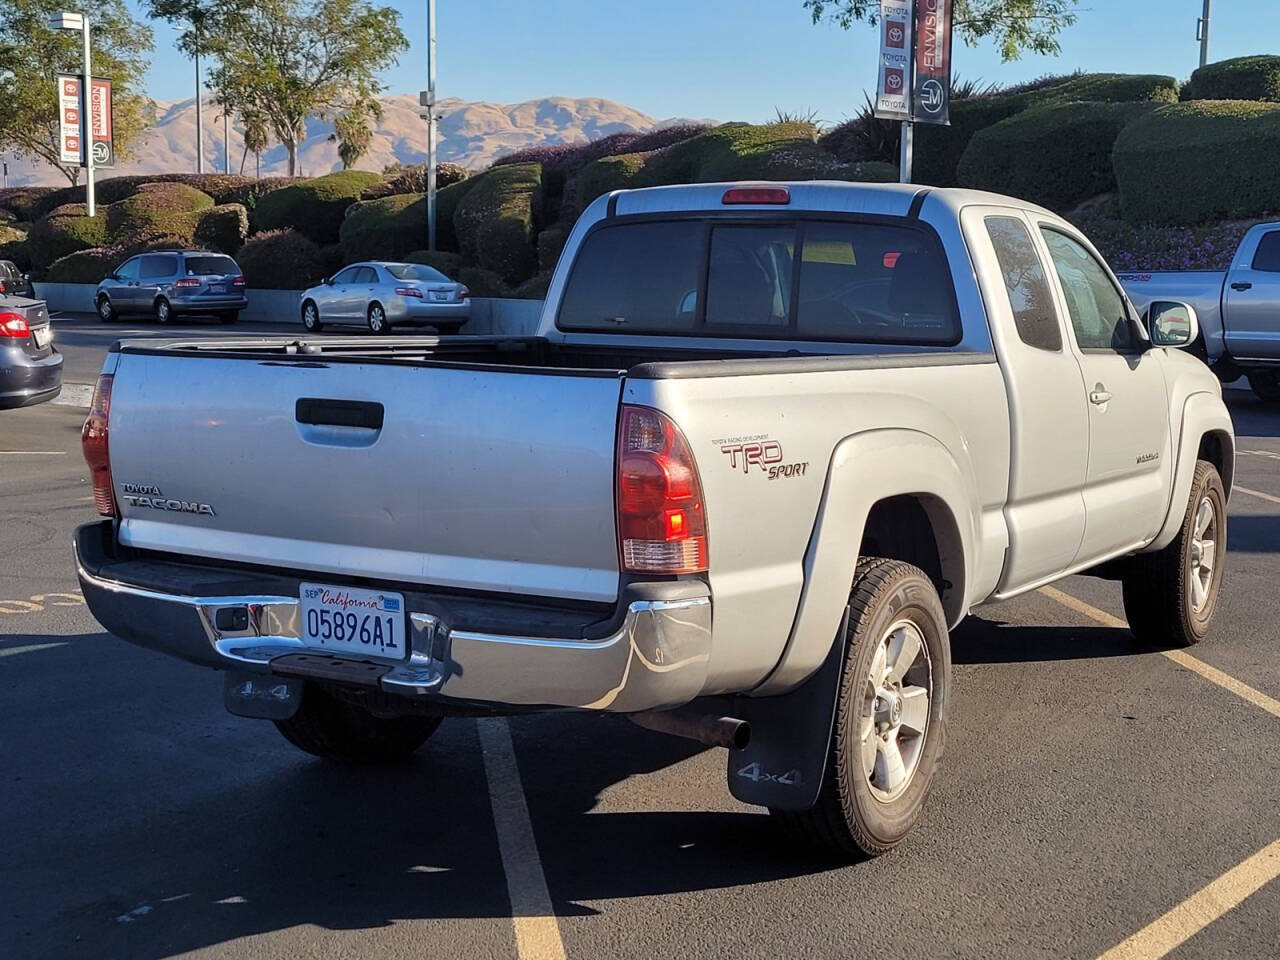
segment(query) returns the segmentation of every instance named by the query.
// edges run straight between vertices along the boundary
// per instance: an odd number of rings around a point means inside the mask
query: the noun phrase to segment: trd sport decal
[[[732,469],[740,469],[745,474],[751,475],[753,468],[758,468],[770,480],[788,477],[804,476],[809,462],[784,463],[784,456],[781,442],[763,437],[754,437],[722,441],[716,441],[722,453],[728,457]]]

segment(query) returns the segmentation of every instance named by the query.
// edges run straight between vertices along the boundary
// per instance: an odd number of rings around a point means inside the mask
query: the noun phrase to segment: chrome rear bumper
[[[387,694],[519,708],[546,707],[629,712],[682,705],[700,694],[706,677],[711,638],[711,604],[705,585],[685,582],[632,586],[622,616],[598,639],[563,639],[477,632],[448,624],[441,615],[409,609],[409,656],[405,659],[338,657],[304,646],[300,638],[298,596],[272,592],[214,595],[155,589],[112,577],[112,566],[84,562],[84,544],[99,535],[100,525],[93,524],[76,531],[76,559],[81,588],[91,612],[108,630],[127,641],[213,668],[285,676],[317,676],[305,664],[323,660],[326,680],[377,687]],[[174,564],[175,580],[198,588],[187,567]],[[663,598],[639,598],[646,586],[660,587]],[[152,575],[165,565],[147,564]]]

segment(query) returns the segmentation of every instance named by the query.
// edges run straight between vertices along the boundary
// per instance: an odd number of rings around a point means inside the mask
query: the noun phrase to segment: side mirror
[[[1195,309],[1188,303],[1177,301],[1153,301],[1148,307],[1145,315],[1146,325],[1153,345],[1163,347],[1184,347],[1195,341],[1199,334],[1198,318]]]
[[[333,278],[328,276],[322,278],[322,284],[327,286],[333,284]]]

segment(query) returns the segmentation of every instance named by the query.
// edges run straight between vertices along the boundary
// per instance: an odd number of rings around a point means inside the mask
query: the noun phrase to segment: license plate
[[[226,293],[226,284],[210,284],[210,292],[216,294],[222,294]]]
[[[404,602],[401,594],[373,590],[304,583],[300,587],[301,638],[304,645],[337,653],[400,659],[406,656]]]
[[[35,343],[38,348],[42,348],[48,345],[52,338],[52,331],[50,326],[36,328],[32,331]]]
[[[432,292],[432,300],[436,302],[447,302],[450,298],[451,294],[448,292]]]

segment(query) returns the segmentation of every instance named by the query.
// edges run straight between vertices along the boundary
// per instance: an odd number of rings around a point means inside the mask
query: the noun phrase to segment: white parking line
[[[1238,491],[1274,503],[1280,504],[1280,497],[1235,484],[1232,491]]]
[[[478,718],[477,723],[492,809],[492,813],[509,894],[518,957],[522,960],[565,960],[565,952],[543,872],[520,778],[509,728],[504,718]]]
[[[54,643],[49,643],[25,645],[7,648],[0,648],[0,658],[64,646],[67,642],[58,642]]]
[[[1224,874],[1121,943],[1102,954],[1099,960],[1153,960],[1166,955],[1242,902],[1252,894],[1280,875],[1280,840],[1277,840]]]
[[[0,455],[15,456],[50,456],[65,455],[66,451],[42,451],[0,450]]]

